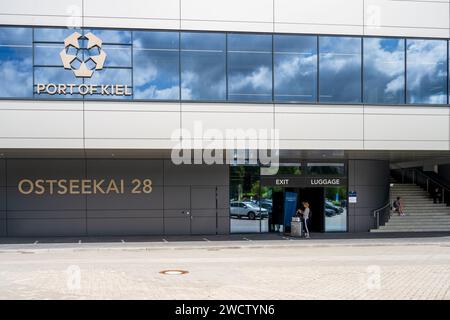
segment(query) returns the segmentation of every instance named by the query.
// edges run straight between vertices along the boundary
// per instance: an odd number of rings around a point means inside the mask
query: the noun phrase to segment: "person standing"
[[[307,201],[303,201],[302,204],[304,209],[302,210],[298,209],[297,212],[298,214],[299,212],[301,216],[303,221],[303,227],[305,232],[305,236],[306,238],[310,238],[309,231],[309,227],[308,227],[310,215],[310,207],[308,202]]]

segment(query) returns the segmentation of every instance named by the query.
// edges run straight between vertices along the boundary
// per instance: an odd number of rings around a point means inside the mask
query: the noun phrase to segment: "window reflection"
[[[259,166],[230,166],[230,232],[234,233],[251,232],[267,232],[269,209],[265,209],[262,202],[266,203],[259,199],[260,191],[263,195],[265,190],[260,190],[260,185]]]
[[[438,104],[443,104],[447,103],[447,42],[442,40],[429,40],[407,39],[407,103]]]
[[[0,97],[31,97],[33,92],[32,87],[33,68],[32,61],[32,28],[18,28],[0,27]]]
[[[343,187],[326,187],[325,190],[325,201],[324,205],[325,223],[325,232],[343,232],[347,231],[347,188]]]
[[[171,100],[179,99],[179,32],[134,32],[133,41],[133,58],[134,70],[133,74],[134,92],[134,97],[138,99]]]
[[[312,36],[274,35],[274,95],[275,101],[292,102],[309,102],[316,101],[317,97],[317,36]]]
[[[82,33],[82,30],[78,29],[66,28],[34,28],[34,41],[39,42],[51,42],[64,43],[64,39],[73,33],[76,32]]]
[[[404,39],[386,38],[364,38],[364,102],[371,103],[401,104],[405,102],[405,43]]]
[[[345,164],[343,163],[307,163],[306,166],[306,173],[312,175],[328,175],[341,176],[345,175]]]
[[[232,101],[272,101],[272,35],[228,34],[228,99]]]
[[[226,57],[225,53],[226,39],[225,34],[219,33],[181,33],[181,100],[226,100]]]
[[[131,31],[123,30],[119,30],[99,29],[85,29],[83,34],[88,34],[86,33],[91,32],[94,34],[102,40],[103,44],[131,44]]]
[[[353,103],[361,102],[361,39],[356,37],[319,37],[319,66],[320,102],[330,102]]]

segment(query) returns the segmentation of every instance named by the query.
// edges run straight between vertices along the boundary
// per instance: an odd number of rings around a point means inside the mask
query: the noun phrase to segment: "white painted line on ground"
[[[34,243],[35,245],[39,243],[40,242],[36,241]]]
[[[245,237],[243,239],[247,241],[253,242],[251,241],[254,241]]]
[[[205,241],[210,242],[210,240],[206,238],[201,238]]]
[[[79,239],[78,244],[81,244],[83,242],[80,240]]]
[[[121,242],[124,243],[126,242],[122,239]]]
[[[167,240],[163,238],[162,240],[164,243],[168,243],[170,241],[167,241]]]
[[[281,237],[286,240],[293,241],[293,239],[291,238],[285,237]]]

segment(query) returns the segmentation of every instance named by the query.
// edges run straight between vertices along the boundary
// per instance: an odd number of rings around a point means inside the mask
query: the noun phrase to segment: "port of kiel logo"
[[[60,53],[61,60],[65,69],[72,70],[77,78],[90,78],[95,70],[102,70],[107,56],[104,50],[102,50],[102,40],[90,32],[84,35],[77,32],[74,32],[64,40],[64,48]],[[80,42],[83,44],[80,47]]]

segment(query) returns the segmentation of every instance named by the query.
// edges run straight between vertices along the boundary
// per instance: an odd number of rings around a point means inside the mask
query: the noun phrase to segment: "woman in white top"
[[[306,201],[302,203],[304,210],[300,210],[300,209],[296,212],[298,212],[302,215],[305,232],[305,236],[306,238],[310,238],[308,224],[310,212],[309,203]]]

